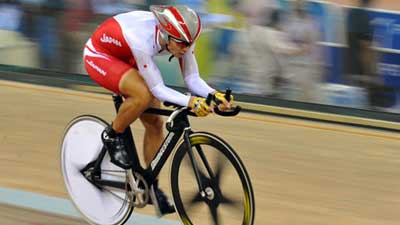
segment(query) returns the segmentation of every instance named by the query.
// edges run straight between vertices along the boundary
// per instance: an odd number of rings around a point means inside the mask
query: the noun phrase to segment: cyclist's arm
[[[179,61],[182,73],[186,84],[190,91],[195,94],[206,98],[209,93],[214,93],[216,90],[212,88],[201,78],[199,74],[198,65],[195,57],[194,52],[195,45],[193,44],[191,47]]]
[[[187,96],[173,89],[167,87],[164,83],[160,72],[157,66],[152,57],[152,56],[138,50],[135,50],[135,57],[138,68],[140,73],[144,79],[150,90],[155,97],[161,101],[166,101],[174,103],[183,106],[188,106],[190,98],[190,96]]]

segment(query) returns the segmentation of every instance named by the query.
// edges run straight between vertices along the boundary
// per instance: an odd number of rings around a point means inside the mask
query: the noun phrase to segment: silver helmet
[[[183,5],[172,6],[170,5],[153,5],[149,7],[157,19],[159,28],[161,33],[161,37],[168,43],[168,38],[171,37],[177,40],[186,42],[192,44],[198,37],[201,31],[201,23],[200,18],[195,11],[188,7]]]

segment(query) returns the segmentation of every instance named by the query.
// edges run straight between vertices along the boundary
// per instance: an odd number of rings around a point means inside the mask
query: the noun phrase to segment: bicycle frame
[[[169,131],[153,160],[151,162],[149,166],[145,169],[141,166],[130,127],[126,128],[124,135],[126,139],[128,149],[132,149],[127,153],[133,160],[132,172],[138,172],[146,181],[148,185],[152,185],[172,152],[177,145],[183,134],[185,143],[186,143],[189,154],[199,186],[199,190],[202,191],[203,187],[196,162],[193,155],[189,139],[189,136],[192,132],[187,115],[184,116],[180,115],[181,111],[175,111],[151,108],[145,111],[145,113],[149,113],[168,116],[176,113],[174,122],[175,124]],[[107,186],[125,190],[127,185],[123,182],[101,179],[100,165],[107,151],[104,146],[96,160],[88,164],[81,172],[87,177],[86,173],[90,168],[94,168],[91,174],[90,180],[93,184],[101,189],[101,186]],[[113,99],[116,110],[118,113],[119,108],[123,101],[121,96],[117,95],[113,95]]]

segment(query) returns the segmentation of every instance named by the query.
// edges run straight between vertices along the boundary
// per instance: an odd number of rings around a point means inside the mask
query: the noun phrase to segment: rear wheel
[[[103,147],[100,134],[108,124],[103,120],[97,117],[89,115],[77,117],[70,122],[65,130],[64,136],[61,147],[61,167],[66,189],[74,205],[89,223],[99,225],[120,225],[126,222],[132,212],[133,208],[129,203],[127,191],[125,190],[96,187],[83,176],[81,170],[98,157]],[[112,164],[107,152],[101,164],[101,178],[114,181],[126,182],[126,171]]]
[[[200,178],[205,186],[205,193],[200,193],[192,164],[190,160],[186,145],[182,143],[177,150],[173,158],[171,170],[171,187],[176,208],[184,225],[219,225],[223,224],[238,225],[252,225],[254,221],[255,209],[254,195],[249,176],[242,162],[232,148],[225,142],[216,136],[205,132],[199,132],[190,135],[190,140],[195,161],[198,166]]]

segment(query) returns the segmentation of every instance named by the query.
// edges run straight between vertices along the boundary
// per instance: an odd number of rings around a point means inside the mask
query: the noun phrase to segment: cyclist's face
[[[169,41],[168,48],[171,53],[172,54],[176,57],[178,58],[183,56],[189,49],[190,48],[190,44],[186,42],[174,39],[175,38],[169,38]]]

